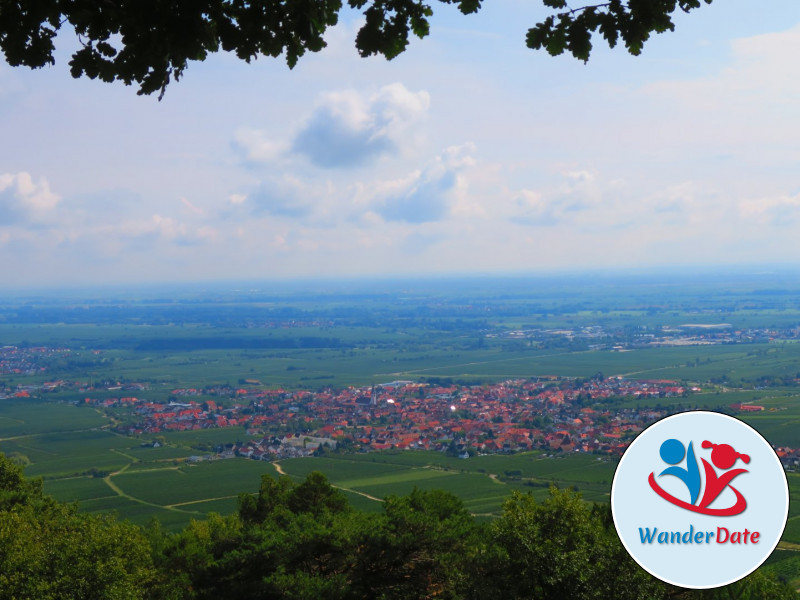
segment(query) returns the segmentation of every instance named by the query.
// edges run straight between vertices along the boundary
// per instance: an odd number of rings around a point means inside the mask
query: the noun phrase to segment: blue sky
[[[467,18],[448,6],[437,6],[430,36],[393,61],[358,58],[353,43],[360,16],[350,13],[328,34],[329,47],[289,70],[281,59],[260,59],[248,65],[222,53],[190,65],[183,80],[170,86],[163,101],[136,95],[134,88],[69,77],[67,62],[72,41],[64,34],[56,66],[34,71],[0,65],[0,276],[10,286],[209,280],[532,272],[774,263],[794,263],[800,249],[800,121],[800,62],[800,14],[795,0],[755,1],[721,0],[677,19],[677,31],[653,37],[639,58],[597,45],[589,64],[526,49],[524,32],[546,13],[530,0],[497,0]]]

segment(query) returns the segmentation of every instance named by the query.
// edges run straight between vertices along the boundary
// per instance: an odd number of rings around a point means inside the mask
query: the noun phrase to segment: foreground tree
[[[759,570],[736,582],[723,587],[705,590],[685,590],[681,588],[673,588],[669,596],[669,600],[794,600],[798,599],[798,593],[787,583],[781,581],[772,573]]]
[[[466,598],[473,587],[470,559],[480,542],[479,529],[460,499],[450,493],[439,490],[423,491],[415,488],[408,496],[389,496],[384,503],[384,513],[374,520],[375,525],[362,542],[352,586],[353,598],[365,599],[402,600],[416,598]]]
[[[241,495],[239,513],[224,517],[213,515],[203,521],[194,521],[181,533],[170,536],[151,535],[157,564],[162,572],[162,594],[164,598],[207,599],[211,600],[281,598],[307,599],[352,597],[350,586],[360,540],[367,534],[372,516],[354,511],[343,494],[331,486],[320,473],[311,473],[302,484],[295,484],[287,476],[277,480],[264,475],[258,496]]]
[[[205,521],[194,521],[185,531],[168,537],[158,532],[150,536],[161,573],[161,594],[163,598],[237,600],[269,598],[374,600],[463,597],[458,591],[468,586],[464,564],[478,529],[458,498],[446,492],[416,490],[407,496],[386,498],[384,513],[365,513],[352,510],[342,492],[332,487],[320,473],[312,473],[299,485],[286,478],[277,480],[265,475],[258,496],[242,495],[238,514],[227,517],[213,515]]]
[[[649,576],[628,557],[615,534],[607,505],[591,507],[576,493],[554,489],[541,504],[530,495],[515,494],[505,503],[503,515],[493,523],[477,524],[459,499],[448,492],[415,490],[407,496],[385,498],[382,512],[364,513],[351,508],[345,496],[318,473],[312,473],[301,483],[264,476],[258,496],[241,495],[239,512],[228,516],[212,515],[175,534],[164,533],[156,520],[146,532],[112,518],[78,514],[74,506],[60,504],[41,493],[41,484],[24,480],[20,468],[0,455],[0,600],[94,600],[264,600],[408,600],[412,599],[477,600],[496,598],[527,600],[570,599],[780,600],[798,598],[793,589],[760,571],[726,588],[696,591],[670,587]]]
[[[76,598],[88,600],[97,599],[132,600],[146,597],[155,578],[149,544],[140,529],[132,525],[118,522],[111,516],[102,517],[79,514],[75,505],[63,505],[42,494],[40,483],[25,480],[19,467],[0,454],[0,599],[58,600]]]
[[[306,51],[318,52],[326,46],[323,36],[327,28],[336,24],[343,5],[342,0],[101,0],[0,0],[0,47],[9,65],[35,68],[54,63],[54,39],[62,28],[74,31],[82,47],[74,53],[69,64],[74,77],[86,76],[109,82],[118,80],[139,86],[139,94],[163,93],[171,79],[179,79],[191,61],[200,61],[218,50],[235,53],[237,57],[248,62],[260,56],[284,57],[291,68]],[[586,61],[591,53],[593,33],[599,33],[612,48],[621,40],[630,53],[638,55],[651,34],[674,30],[672,15],[678,10],[687,12],[713,0],[615,0],[571,9],[565,0],[541,0],[554,13],[528,31],[526,43],[532,49],[545,49],[553,56],[565,52]],[[406,49],[411,34],[421,38],[429,34],[432,5],[420,0],[347,0],[350,7],[362,11],[366,21],[356,36],[355,45],[362,56],[380,54],[391,60]],[[439,0],[446,4],[455,4],[464,15],[480,10],[481,0]]]
[[[592,509],[576,492],[551,488],[550,496],[540,504],[529,494],[525,495],[515,492],[505,504],[502,516],[493,526],[494,541],[499,548],[499,563],[488,577],[501,598],[530,598],[558,600],[562,598],[581,600],[614,598],[620,600],[646,598],[654,599],[666,597],[666,586],[639,568],[623,548],[604,509]]]

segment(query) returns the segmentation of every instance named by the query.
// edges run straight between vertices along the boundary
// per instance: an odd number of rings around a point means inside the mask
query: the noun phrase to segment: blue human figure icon
[[[687,487],[690,494],[690,503],[694,505],[699,495],[701,486],[700,472],[691,441],[687,451],[684,447],[683,443],[676,439],[668,439],[661,444],[660,451],[660,456],[666,463],[672,465],[661,472],[658,476],[668,475],[672,475],[677,477],[683,481]],[[686,468],[677,466],[684,458],[684,454],[686,457]]]

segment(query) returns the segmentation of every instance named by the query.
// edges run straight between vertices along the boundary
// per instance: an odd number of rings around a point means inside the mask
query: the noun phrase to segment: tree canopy
[[[69,62],[72,76],[137,84],[139,94],[163,93],[170,81],[179,79],[191,61],[201,61],[222,49],[248,62],[261,56],[284,57],[291,68],[306,51],[317,52],[327,46],[323,36],[328,27],[336,25],[344,3],[340,0],[117,0],[0,0],[0,47],[9,65],[36,68],[54,63],[54,40],[61,29],[73,30],[81,44]],[[673,14],[679,10],[687,12],[713,0],[615,0],[571,9],[566,0],[541,0],[552,14],[528,30],[526,42],[531,49],[544,49],[554,56],[566,52],[585,62],[591,54],[594,33],[601,35],[611,48],[622,42],[630,53],[638,55],[651,34],[674,30]],[[348,6],[363,13],[365,20],[354,42],[361,57],[380,54],[391,60],[407,48],[411,34],[423,39],[429,32],[433,6],[421,0],[347,0]],[[439,0],[446,4],[455,4],[462,14],[476,13],[481,7],[481,0]]]
[[[60,600],[65,598],[132,600],[145,598],[155,578],[150,545],[140,529],[130,524],[120,522],[111,516],[94,516],[79,513],[76,505],[64,505],[43,494],[41,481],[28,481],[23,477],[21,468],[0,454],[0,599],[23,599]]]
[[[575,491],[553,489],[541,503],[530,494],[513,493],[504,505],[502,515],[492,522],[477,522],[458,498],[445,491],[416,489],[406,496],[387,496],[379,513],[353,510],[343,493],[332,486],[322,474],[313,472],[302,482],[264,475],[257,495],[241,494],[238,513],[193,521],[182,532],[165,533],[156,520],[145,531],[111,517],[80,514],[75,505],[62,505],[42,493],[41,482],[25,480],[21,468],[0,454],[0,599],[225,600],[269,599],[282,600],[408,600],[412,599],[473,600],[495,597],[511,600],[606,600],[670,599],[681,600],[796,600],[796,592],[772,574],[759,571],[729,586],[708,590],[685,590],[664,584],[647,574],[627,555],[614,530],[608,505],[588,505]]]

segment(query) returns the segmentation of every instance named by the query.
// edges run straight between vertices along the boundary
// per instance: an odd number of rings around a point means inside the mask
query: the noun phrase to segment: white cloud
[[[796,140],[800,134],[800,121],[797,117],[796,104],[800,91],[800,63],[796,59],[797,49],[800,45],[800,25],[786,31],[739,39],[731,41],[731,59],[727,67],[712,76],[687,80],[661,80],[643,87],[639,93],[642,105],[640,114],[633,114],[631,126],[620,134],[626,137],[647,132],[646,142],[650,145],[655,140],[664,151],[674,154],[673,158],[699,156],[706,162],[718,154],[748,160],[752,166],[764,167],[777,161],[797,160]]]
[[[281,176],[265,178],[260,184],[247,194],[235,194],[229,197],[228,208],[236,212],[243,210],[249,215],[269,215],[292,218],[302,218],[311,216],[320,200],[319,190],[293,175],[287,173]]]
[[[28,172],[21,172],[16,174],[0,174],[0,225],[19,224],[35,224],[43,222],[52,216],[54,210],[60,201],[60,197],[51,191],[48,183],[44,178],[35,183]]]
[[[107,223],[82,230],[71,242],[79,241],[83,243],[95,244],[113,254],[121,254],[133,249],[138,252],[145,251],[150,252],[156,250],[162,251],[169,246],[197,246],[218,241],[220,233],[216,227],[209,225],[193,225],[169,216],[154,214],[148,218],[124,220],[118,223]]]
[[[745,199],[739,203],[739,209],[740,215],[744,221],[754,225],[784,227],[797,225],[800,215],[800,193],[793,195],[780,195],[772,197],[765,197]]]
[[[800,29],[723,42],[723,27],[713,29],[713,45],[669,41],[671,51],[653,54],[654,45],[668,42],[660,35],[641,58],[601,51],[586,65],[527,51],[516,37],[512,51],[502,52],[503,62],[441,21],[431,40],[413,42],[409,52],[388,63],[383,58],[357,59],[351,43],[359,25],[346,22],[330,30],[331,48],[306,58],[291,72],[279,61],[210,60],[194,66],[160,105],[123,87],[70,79],[63,71],[0,68],[0,263],[16,265],[11,276],[32,280],[46,273],[58,280],[100,281],[110,276],[171,279],[770,260],[796,256],[800,242],[794,231],[800,222],[797,165],[800,164]],[[512,50],[510,26],[523,15],[510,18],[503,3],[485,9],[503,18],[493,50]],[[23,83],[22,94],[4,94],[9,81]],[[58,194],[38,175],[45,172]]]
[[[466,193],[466,182],[461,176],[461,171],[476,164],[469,152],[476,150],[473,144],[449,147],[424,170],[415,172],[403,179],[388,182],[384,185],[378,184],[379,191],[371,202],[372,210],[388,221],[402,221],[410,223],[422,223],[442,220],[449,216],[457,197],[463,198]]]
[[[409,126],[420,119],[430,107],[430,96],[427,91],[412,92],[400,83],[393,83],[383,87],[369,99],[369,105],[373,120],[378,127],[378,132],[393,138],[399,138]]]
[[[772,33],[734,40],[732,45],[737,64],[725,74],[735,80],[739,91],[767,95],[777,100],[790,100],[795,106],[797,96],[800,92],[800,64],[796,59],[797,49],[800,45],[800,24],[785,31]]]
[[[429,94],[424,91],[413,93],[399,83],[383,86],[377,93],[368,96],[352,90],[324,94],[312,114],[294,138],[292,145],[293,150],[309,159],[314,166],[326,168],[351,167],[367,164],[382,155],[396,153],[401,147],[404,134],[428,109],[430,102]]]
[[[277,160],[284,155],[289,148],[289,144],[285,142],[270,140],[267,133],[261,130],[245,128],[240,128],[234,134],[234,138],[233,145],[244,157],[247,162],[256,163],[268,163]]]
[[[560,179],[540,189],[530,189],[524,188],[513,194],[509,217],[513,222],[534,226],[574,226],[584,224],[608,224],[608,214],[616,214],[615,209],[618,202],[616,195],[609,196],[609,192],[614,188],[620,187],[620,182],[609,183],[599,179],[597,173],[585,170],[571,170],[560,173]]]
[[[298,224],[329,227],[346,222],[360,221],[363,227],[376,227],[388,221],[400,221],[408,223],[422,223],[442,220],[455,213],[467,214],[472,208],[468,192],[468,181],[464,174],[476,165],[472,155],[476,148],[472,143],[447,148],[422,168],[413,170],[400,177],[388,175],[389,171],[407,168],[408,161],[394,161],[380,169],[365,171],[366,178],[354,181],[346,172],[326,172],[324,177],[310,173],[301,165],[284,165],[280,168],[266,169],[260,181],[246,190],[229,195],[217,214],[220,218],[237,222],[247,219],[273,217],[295,220]],[[388,105],[401,112],[409,107],[412,112],[424,104],[420,99],[409,99],[401,89],[390,86],[384,90]],[[397,101],[397,97],[406,99],[406,103]],[[395,122],[394,116],[387,121]]]
[[[395,154],[414,141],[414,126],[426,113],[430,104],[430,96],[426,91],[412,92],[399,82],[381,87],[377,92],[368,93],[352,90],[328,92],[321,95],[313,111],[287,140],[274,139],[262,129],[240,128],[234,134],[233,146],[248,163],[267,164],[289,159],[292,153],[305,157],[313,166],[328,169],[353,167],[369,164],[380,156]]]

